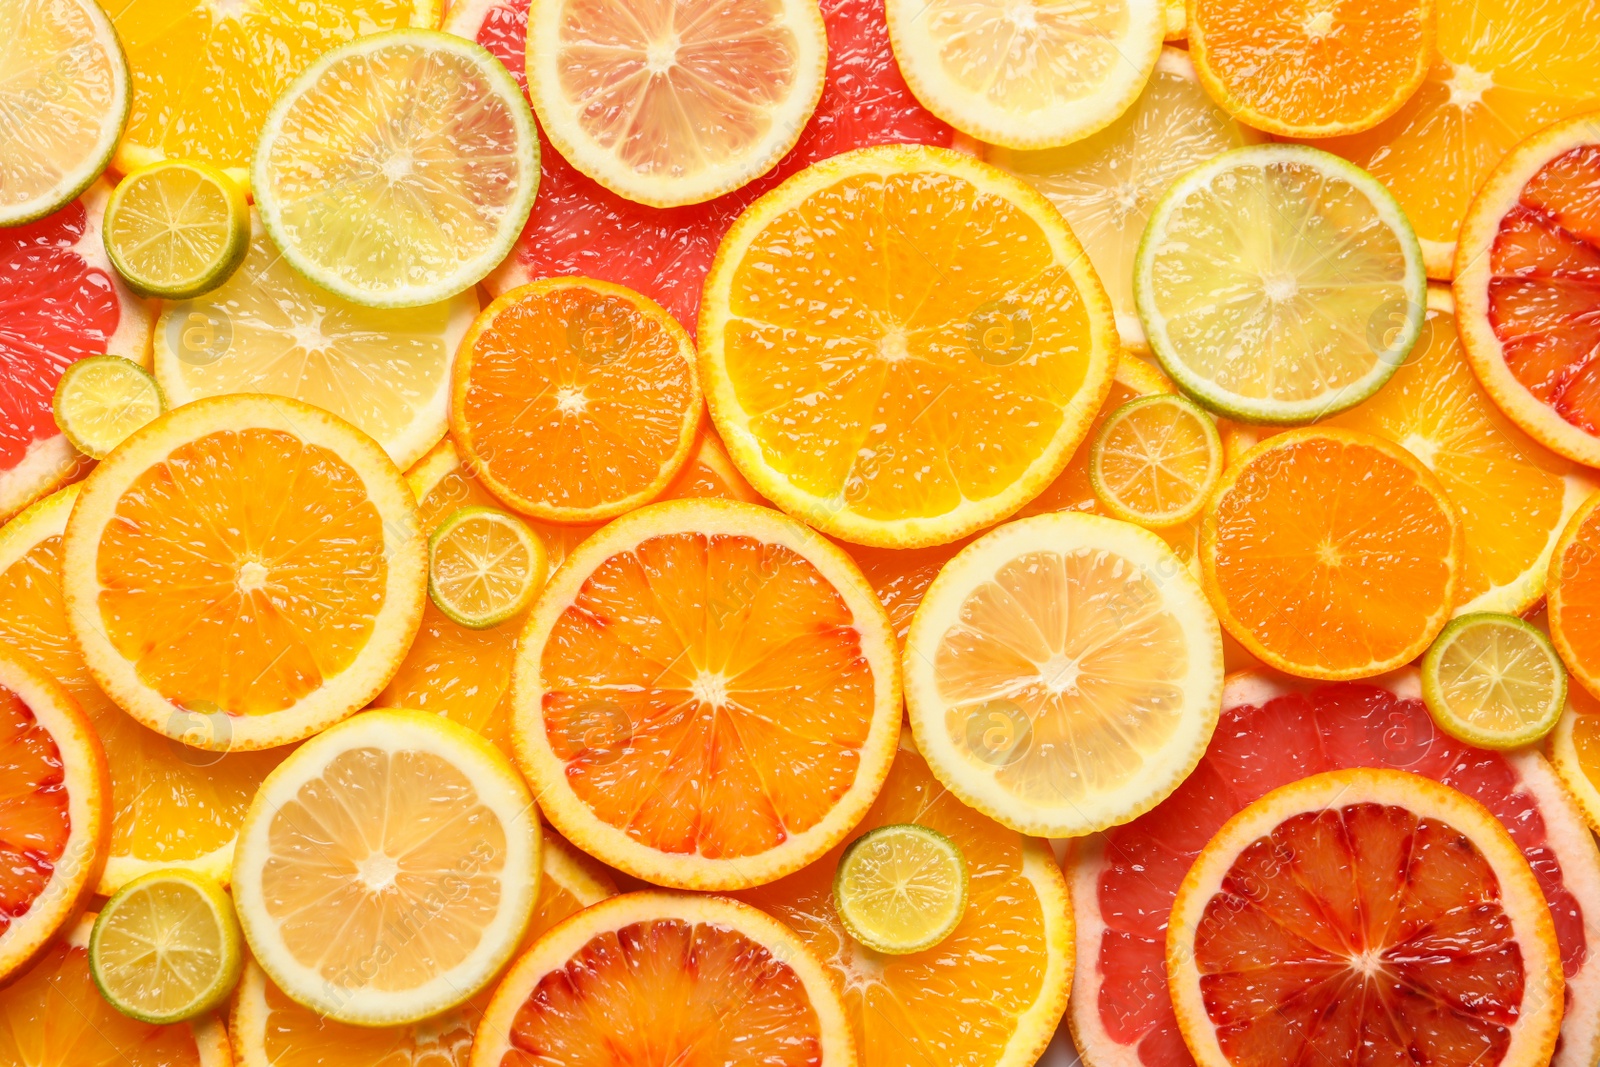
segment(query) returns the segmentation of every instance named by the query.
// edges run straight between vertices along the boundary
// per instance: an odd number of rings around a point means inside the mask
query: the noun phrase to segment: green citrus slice
[[[1426,303],[1426,276],[1419,242],[1394,198],[1367,173],[1324,151],[1292,144],[1262,144],[1225,152],[1180,177],[1150,215],[1134,265],[1135,304],[1152,350],[1180,388],[1209,407],[1242,421],[1299,425],[1350,407],[1374,393],[1404,361],[1420,333]]]
[[[1538,742],[1554,728],[1566,703],[1567,673],[1550,640],[1538,628],[1514,616],[1482,611],[1461,616],[1446,626],[1422,659],[1423,699],[1440,729],[1461,740],[1484,748],[1511,749]]]
[[[74,448],[94,459],[102,459],[131,434],[159,416],[165,407],[164,398],[155,380],[150,373],[131,361],[118,356],[103,355],[85,358],[68,365],[60,378],[53,399],[53,411],[57,424]]]
[[[1184,523],[1200,512],[1221,476],[1224,456],[1220,436],[1210,415],[1185,397],[1163,394],[1137,398],[1120,406],[1105,419],[1090,448],[1089,475],[1094,494],[1114,517],[1157,529]]]
[[[241,932],[230,898],[214,883],[186,869],[174,868],[148,873],[119,890],[101,910],[89,937],[89,963],[93,980],[106,1000],[120,1012],[150,1024],[170,1024],[193,1018],[218,1006],[233,991],[242,969]]]
[[[834,876],[833,894],[836,910],[851,936],[867,947],[887,954],[907,954],[931,948],[950,934],[962,919],[967,903],[967,865],[959,848],[945,835],[921,825],[908,823],[878,827],[859,837],[845,849]]]
[[[460,508],[439,525],[430,540],[429,594],[436,606],[453,621],[472,629],[485,629],[523,612],[544,585],[548,567],[547,551],[539,537],[520,519],[492,507],[477,505]]]
[[[158,162],[127,175],[112,192],[105,214],[104,239],[110,262],[133,290],[147,297],[174,300],[193,298],[220,286],[239,266],[249,248],[250,228],[248,205],[243,189],[217,168],[193,160]]]

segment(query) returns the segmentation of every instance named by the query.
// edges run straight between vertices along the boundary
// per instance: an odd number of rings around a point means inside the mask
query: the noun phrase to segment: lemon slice
[[[503,260],[527,218],[539,181],[538,145],[529,105],[509,73],[483,46],[436,30],[402,29],[363,37],[323,54],[283,94],[266,118],[252,167],[252,186],[264,225],[291,264],[317,284],[350,301],[374,307],[412,307],[440,301],[471,288]]]
[[[456,510],[436,529],[430,540],[429,593],[435,605],[455,622],[471,629],[486,629],[522,613],[543,586],[547,571],[547,554],[542,542],[524,522],[498,509],[484,506],[468,506]]]
[[[51,214],[77,197],[104,171],[126,124],[130,103],[130,77],[123,50],[110,20],[94,0],[9,0],[0,9],[0,147],[0,228],[19,225]]]
[[[90,973],[106,1001],[123,1013],[147,1023],[170,1024],[194,1018],[220,1005],[235,987],[242,969],[241,934],[231,901],[217,885],[189,871],[177,868],[149,873],[126,885],[105,904],[94,923],[88,946]]]
[[[1175,395],[1153,395],[1126,402],[1107,417],[1091,446],[1088,471],[1096,497],[1113,516],[1148,527],[1159,528],[1182,524],[1199,513],[1220,478],[1224,459],[1221,438],[1211,417],[1191,401]]]
[[[875,951],[898,955],[924,951],[942,942],[961,921],[966,911],[968,874],[965,859],[959,848],[945,835],[922,825],[909,823],[877,827],[853,841],[844,851],[834,876],[833,897],[836,910],[850,936]]]
[[[74,448],[94,459],[102,459],[131,434],[160,415],[165,406],[163,396],[155,380],[148,371],[127,359],[110,355],[90,357],[70,364],[63,372],[53,397],[53,411],[57,424]]]
[[[1404,361],[1420,334],[1426,302],[1426,275],[1417,238],[1393,197],[1372,176],[1326,152],[1300,145],[1264,144],[1233,150],[1193,169],[1174,185],[1150,215],[1135,263],[1134,296],[1146,336],[1163,367],[1182,389],[1209,407],[1242,421],[1282,424],[1304,423],[1349,408],[1373,394]]]
[[[154,164],[126,176],[113,190],[107,206],[103,231],[107,252],[114,267],[133,290],[147,297],[177,300],[197,296],[221,285],[238,267],[249,249],[250,227],[248,206],[244,190],[217,168],[196,161],[180,160]]]
[[[1550,640],[1538,629],[1518,617],[1490,612],[1461,615],[1446,626],[1422,659],[1423,698],[1436,723],[1447,733],[1470,744],[1493,749],[1516,748],[1539,741],[1553,730],[1566,704],[1568,674]]]

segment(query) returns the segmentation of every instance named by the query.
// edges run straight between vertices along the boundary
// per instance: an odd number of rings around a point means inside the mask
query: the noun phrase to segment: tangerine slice
[[[546,587],[519,642],[514,678],[513,747],[548,819],[570,841],[613,866],[661,885],[702,889],[742,888],[772,880],[808,863],[840,841],[872,803],[892,760],[901,717],[900,679],[889,622],[862,575],[843,552],[796,521],[771,510],[729,501],[691,500],[654,504],[613,522],[578,547]]]
[[[1592,693],[1600,696],[1600,493],[1595,493],[1577,510],[1562,532],[1551,557],[1547,582],[1549,631],[1551,638],[1572,676]]]

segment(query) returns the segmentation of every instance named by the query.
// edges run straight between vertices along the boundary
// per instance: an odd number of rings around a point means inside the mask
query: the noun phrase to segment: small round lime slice
[[[967,867],[960,849],[945,835],[918,824],[899,824],[875,828],[852,842],[845,851],[836,870],[833,889],[835,907],[849,934],[868,948],[888,954],[907,954],[931,948],[946,938],[959,923],[966,909]]]
[[[89,357],[70,364],[59,379],[53,400],[53,411],[58,426],[74,448],[94,459],[102,459],[131,434],[160,415],[165,407],[164,397],[151,374],[130,360],[108,355]]]
[[[1567,673],[1550,640],[1540,630],[1516,616],[1485,612],[1460,616],[1445,627],[1421,661],[1424,701],[1438,726],[1453,737],[1484,748],[1511,750],[1543,739],[1555,726],[1566,703]]]
[[[130,173],[116,187],[108,200],[103,229],[104,242],[110,261],[131,289],[146,297],[171,300],[194,298],[222,285],[241,264],[249,248],[251,231],[247,199],[241,186],[215,167],[192,160],[161,161]]]
[[[501,510],[483,505],[459,508],[441,523],[430,539],[429,593],[434,603],[449,618],[467,628],[484,630],[524,612],[544,584],[548,565],[547,551],[539,537],[521,520]]]
[[[1146,527],[1161,528],[1185,523],[1200,511],[1223,474],[1223,446],[1212,417],[1189,399],[1169,394],[1140,397],[1123,404],[1106,417],[1090,448],[1089,477],[1097,498],[1114,517]]]

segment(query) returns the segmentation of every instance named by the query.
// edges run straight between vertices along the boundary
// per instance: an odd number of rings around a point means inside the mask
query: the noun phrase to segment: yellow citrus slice
[[[543,131],[565,160],[611,191],[640,203],[662,207],[705,201],[740,187],[768,171],[794,146],[821,96],[829,46],[817,0],[781,0],[729,9],[710,0],[670,0],[641,10],[622,0],[536,0],[528,6],[527,85]]]
[[[244,260],[250,241],[249,209],[243,188],[211,165],[191,160],[173,160],[153,164],[123,178],[114,189],[106,210],[105,245],[112,262],[131,289],[147,297],[176,300],[194,297],[220,286]]]
[[[1262,1048],[1286,1059],[1312,1050],[1339,1059],[1371,1056],[1374,1062],[1420,1057],[1432,1062],[1530,1067],[1550,1062],[1562,1022],[1563,971],[1553,923],[1538,881],[1506,829],[1478,802],[1430,779],[1398,770],[1362,768],[1327,772],[1277,788],[1232,817],[1203,849],[1177,891],[1166,936],[1167,976],[1178,1028],[1199,1067],[1254,1064]]]
[[[57,384],[52,406],[57,424],[74,448],[93,459],[102,459],[128,436],[160,415],[165,405],[159,386],[149,372],[132,361],[116,356],[94,356],[69,364]]]
[[[214,750],[270,748],[309,736],[359,709],[388,683],[416,632],[425,598],[426,548],[408,487],[378,446],[348,424],[306,404],[283,398],[234,396],[206,399],[174,410],[133,435],[84,482],[64,536],[62,571],[69,626],[93,678],[124,710],[149,729],[186,741],[190,719],[220,715],[224,729],[199,743]]]
[[[864,1064],[982,1064],[988,1067],[1033,1067],[1047,1047],[1066,1006],[1074,962],[1074,927],[1066,883],[1049,846],[972,812],[934,778],[909,736],[905,735],[882,793],[858,829],[864,832],[909,822],[946,837],[963,853],[968,870],[968,904],[955,930],[937,945],[908,955],[884,956],[855,942],[834,905],[832,888],[845,846],[839,846],[807,868],[771,884],[737,895],[791,925],[843,990],[844,1005]]]
[[[499,624],[525,611],[545,582],[548,556],[539,537],[520,520],[496,508],[464,506],[445,519],[430,537],[429,591],[432,602],[452,620],[470,629],[482,629]]]
[[[1163,0],[1165,28],[1165,40],[1170,41],[1180,41],[1185,39],[1187,34],[1187,13],[1185,0]]]
[[[70,636],[60,578],[62,535],[80,487],[71,485],[29,509],[0,530],[0,642],[54,678],[76,698],[105,749],[110,772],[112,828],[105,869],[94,892],[108,896],[134,878],[153,870],[183,867],[224,883],[229,877],[236,829],[259,782],[289,751],[282,748],[256,752],[207,751],[152,732],[123,712],[98,688]],[[198,742],[228,734],[229,724],[225,714],[179,716],[183,735]]]
[[[686,463],[702,413],[693,344],[676,320],[650,299],[621,286],[582,278],[557,278],[535,282],[503,294],[480,313],[456,354],[451,407],[451,434],[479,480],[510,507],[543,520],[565,523],[600,523],[656,499]]]
[[[902,956],[932,948],[949,936],[963,918],[967,905],[968,872],[962,851],[946,836],[919,824],[908,823],[874,828],[851,842],[841,857],[834,878],[833,903],[840,920],[853,938],[872,951]]]
[[[77,198],[105,169],[127,122],[131,80],[122,48],[111,22],[96,0],[17,0],[0,11],[0,40],[6,43],[0,59],[0,227],[16,226],[47,216]]]
[[[791,929],[753,907],[725,897],[645,891],[613,897],[576,914],[543,935],[503,979],[482,1019],[470,1061],[471,1067],[494,1067],[543,1058],[548,1049],[573,1057],[603,1048],[609,1062],[683,1065],[760,1064],[776,1067],[856,1067],[858,1056],[836,985],[814,955]]]
[[[946,564],[921,600],[906,639],[904,659],[907,711],[918,745],[936,776],[962,801],[1019,832],[1047,836],[1077,836],[1130,820],[1167,796],[1195,766],[1215,727],[1223,674],[1220,631],[1198,583],[1162,540],[1135,525],[1093,515],[1065,512],[1013,521],[979,538]]]
[[[1164,47],[1137,100],[1109,126],[1091,136],[1059,148],[1029,152],[986,147],[983,158],[1038,188],[1061,212],[1089,256],[1115,310],[1117,328],[1123,347],[1147,353],[1148,344],[1135,307],[1132,281],[1137,248],[1151,210],[1178,177],[1220,153],[1264,140],[1264,136],[1237,122],[1205,94],[1186,51]],[[1181,24],[1182,3],[1177,5]]]
[[[1548,637],[1536,627],[1515,616],[1489,612],[1475,612],[1457,617],[1443,629],[1421,662],[1423,697],[1436,724],[1449,735],[1482,748],[1507,749],[1524,747],[1542,740],[1553,729],[1566,703],[1567,673]]]
[[[901,716],[899,673],[888,620],[864,578],[840,549],[782,513],[728,500],[684,500],[651,505],[606,526],[572,552],[536,603],[516,651],[513,739],[518,760],[552,825],[573,843],[621,870],[662,885],[706,889],[741,888],[772,880],[803,866],[839,842],[872,803],[892,760]]]
[[[248,182],[251,157],[268,110],[299,73],[330,48],[359,36],[403,26],[436,27],[440,17],[440,0],[321,0],[311,8],[286,7],[275,0],[110,0],[106,6],[126,51],[133,78],[132,109],[112,166],[123,175],[164,158],[190,158],[214,165],[242,184]]]
[[[1116,331],[1109,302],[1075,239],[1049,201],[1017,179],[960,153],[922,146],[892,145],[851,151],[813,165],[753,204],[724,237],[706,284],[699,329],[701,375],[714,423],[740,471],[762,495],[825,532],[856,543],[913,548],[952,541],[1008,516],[1047,486],[1065,466],[1109,388],[1116,361]]]
[[[1600,834],[1600,700],[1580,686],[1568,686],[1566,705],[1556,726],[1547,739],[1546,751],[1559,776],[1591,829]]]
[[[1600,694],[1600,493],[1595,493],[1580,506],[1561,532],[1550,559],[1548,574],[1548,621],[1552,640],[1573,677],[1594,694]]]
[[[31,663],[0,648],[0,798],[6,815],[0,825],[0,981],[14,975],[47,949],[63,926],[93,894],[103,868],[110,840],[110,783],[105,754],[89,721],[68,692]]]
[[[1053,0],[1021,7],[998,0],[888,0],[885,7],[893,51],[910,90],[925,107],[964,133],[988,143],[1026,150],[1064,145],[1093,134],[1121,116],[1138,97],[1154,66],[1167,30],[1164,0]]]
[[[237,393],[262,393],[296,398],[335,414],[374,438],[402,469],[419,460],[446,432],[452,359],[478,308],[472,292],[423,308],[375,310],[351,304],[307,281],[284,260],[258,225],[243,265],[221,287],[193,300],[165,304],[156,326],[154,369],[158,381],[173,407],[205,397]]]
[[[440,302],[470,289],[504,259],[527,219],[539,181],[538,144],[532,116],[519,88],[503,65],[477,43],[431,29],[405,29],[365,36],[324,54],[284,91],[265,120],[252,165],[252,188],[263,224],[289,263],[318,285],[352,302],[371,307],[413,307]]]
[[[1200,512],[1221,475],[1224,460],[1221,441],[1212,417],[1186,398],[1172,395],[1154,395],[1127,402],[1106,416],[1093,440],[1089,457],[1089,476],[1099,502],[1115,517],[1154,529],[1184,524]]]
[[[330,729],[300,747],[263,782],[240,830],[232,886],[241,924],[255,961],[292,1000],[340,1022],[366,1026],[409,1024],[450,1009],[483,989],[511,957],[528,924],[538,889],[540,834],[531,796],[507,759],[477,734],[432,713],[373,709]]]

